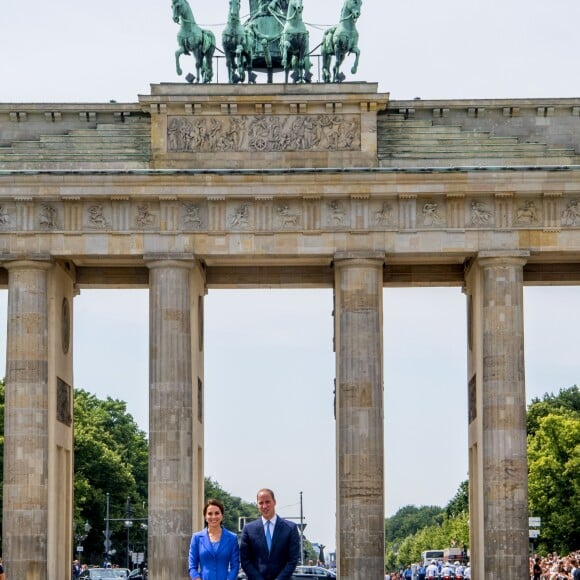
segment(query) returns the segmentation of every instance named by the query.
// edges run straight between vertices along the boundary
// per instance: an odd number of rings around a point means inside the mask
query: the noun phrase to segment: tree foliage
[[[127,410],[124,402],[110,398],[103,400],[81,389],[75,389],[74,412],[74,452],[75,456],[74,479],[74,521],[75,531],[81,530],[85,522],[89,522],[93,528],[84,542],[84,559],[95,563],[101,561],[104,551],[104,536],[107,496],[109,495],[111,540],[119,562],[126,562],[126,531],[122,521],[128,514],[132,520],[146,517],[148,470],[148,447],[145,433],[141,430]],[[134,539],[144,543],[146,534],[136,525],[132,527]],[[129,497],[130,514],[127,513],[127,501]]]
[[[221,488],[218,483],[209,478],[205,478],[205,502],[209,499],[218,499],[224,506],[224,515],[223,524],[226,528],[235,533],[238,531],[239,523],[239,518],[243,517],[252,518],[256,518],[260,516],[256,505],[245,501],[238,497],[233,496]]]
[[[423,506],[419,507],[411,505],[407,505],[399,509],[396,514],[389,518],[385,522],[385,536],[387,542],[399,542],[408,536],[412,535],[424,527],[435,524],[440,522],[443,512],[442,508],[435,506]]]
[[[541,518],[541,532],[539,546],[539,552],[555,551],[559,553],[568,553],[580,547],[580,528],[577,524],[580,520],[580,413],[569,412],[566,417],[558,410],[539,418],[533,435],[528,436],[529,492],[530,514]]]
[[[386,520],[387,532],[387,540],[385,554],[385,564],[391,570],[409,565],[420,561],[422,551],[430,549],[444,549],[453,545],[469,545],[469,523],[468,506],[467,494],[468,487],[467,482],[462,482],[456,494],[445,509],[435,506],[406,506],[398,511],[393,517]]]
[[[445,509],[445,512],[448,517],[455,517],[469,512],[469,480],[464,480],[460,485],[454,497],[450,500]]]
[[[561,389],[557,395],[550,393],[544,394],[542,398],[534,398],[528,408],[527,415],[527,430],[528,436],[534,436],[539,426],[540,420],[548,414],[553,414],[565,416],[580,416],[580,389],[575,385],[567,389]]]

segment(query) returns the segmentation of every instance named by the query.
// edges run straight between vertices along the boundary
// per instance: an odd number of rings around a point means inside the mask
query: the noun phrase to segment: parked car
[[[292,577],[293,580],[312,579],[316,579],[321,580],[325,578],[330,578],[334,579],[338,577],[334,572],[325,568],[318,566],[301,566],[297,566],[297,567]]]
[[[147,580],[147,569],[136,568],[130,572],[128,579],[131,580]]]
[[[81,572],[79,576],[79,580],[121,580],[115,569],[111,568],[89,568]]]

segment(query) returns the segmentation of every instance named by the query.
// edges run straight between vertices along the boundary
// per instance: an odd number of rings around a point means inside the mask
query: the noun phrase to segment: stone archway
[[[31,579],[59,580],[66,575],[71,548],[70,511],[72,503],[72,435],[70,425],[72,355],[68,331],[75,289],[89,286],[146,287],[150,289],[151,437],[149,554],[152,579],[166,580],[182,573],[174,554],[185,551],[191,530],[198,527],[203,477],[203,299],[207,288],[234,285],[320,286],[334,289],[337,396],[338,566],[342,578],[366,580],[383,575],[382,298],[383,285],[464,285],[469,301],[470,474],[474,578],[520,578],[527,551],[525,412],[522,342],[522,290],[524,283],[580,282],[580,175],[574,145],[580,139],[579,102],[558,102],[553,123],[535,124],[541,103],[392,102],[371,83],[313,86],[215,86],[157,85],[134,105],[0,105],[0,124],[8,141],[0,154],[0,283],[9,288],[4,515],[4,556],[13,574]],[[497,133],[510,132],[516,115],[520,134],[536,135],[541,126],[545,145],[483,135],[486,121]],[[568,149],[557,148],[567,138]]]

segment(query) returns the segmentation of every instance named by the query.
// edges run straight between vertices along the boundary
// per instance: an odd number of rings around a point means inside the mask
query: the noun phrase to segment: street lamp
[[[127,530],[127,544],[126,548],[127,552],[126,561],[126,568],[130,569],[130,529],[133,525],[133,521],[131,517],[132,512],[131,511],[130,501],[130,497],[127,497],[126,507],[125,514],[125,519],[124,524]]]
[[[76,550],[78,554],[78,558],[80,561],[80,554],[84,551],[83,544],[87,537],[92,527],[88,521],[85,521],[83,528],[84,533],[82,532],[75,534],[75,538],[77,543],[77,547]]]

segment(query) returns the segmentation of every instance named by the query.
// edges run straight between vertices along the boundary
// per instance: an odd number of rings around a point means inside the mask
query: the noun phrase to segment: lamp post
[[[83,527],[83,531],[74,535],[77,543],[77,549],[76,549],[78,556],[79,561],[81,554],[84,550],[83,543],[86,539],[92,527],[88,521],[85,521]]]
[[[130,497],[127,497],[126,507],[125,514],[125,519],[124,524],[127,530],[126,551],[127,549],[126,562],[126,568],[130,569],[130,529],[133,525],[133,521],[131,515]]]

